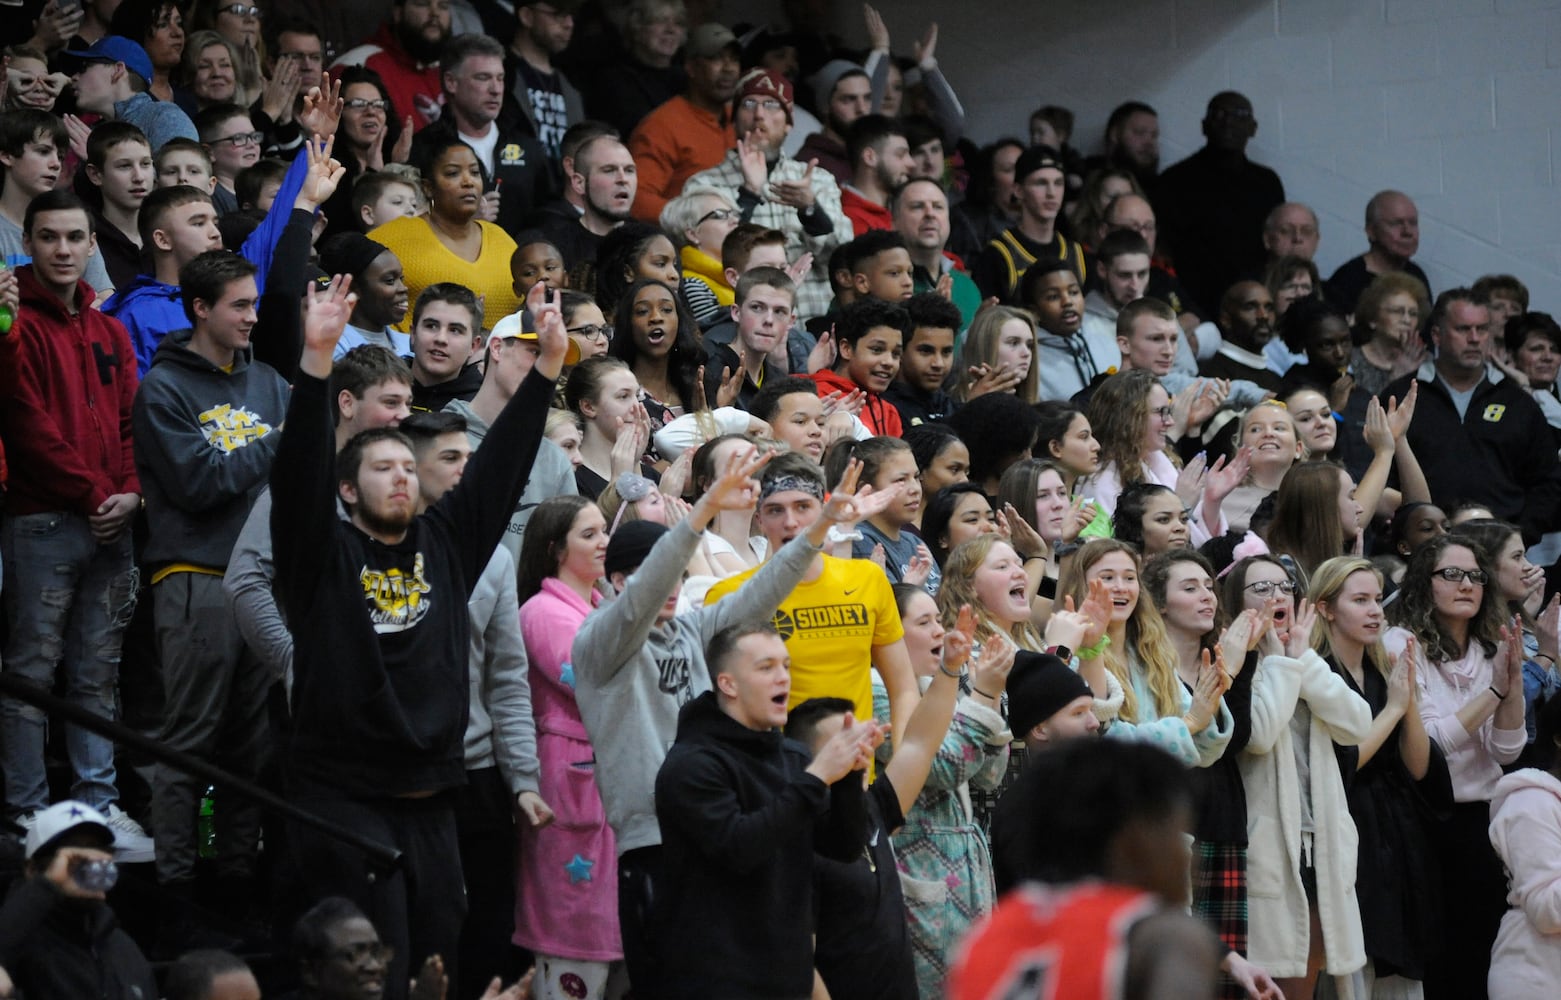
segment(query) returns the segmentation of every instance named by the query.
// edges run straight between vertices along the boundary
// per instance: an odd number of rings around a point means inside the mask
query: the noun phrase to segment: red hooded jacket
[[[902,422],[897,408],[876,393],[866,392],[866,401],[858,416],[866,427],[876,436],[903,437]],[[849,378],[828,369],[824,369],[810,375],[816,383],[819,396],[823,397],[835,392],[847,394],[862,388]]]
[[[11,469],[7,509],[12,515],[61,511],[91,516],[111,494],[140,492],[133,456],[130,412],[138,384],[136,360],[123,324],[91,307],[95,292],[85,281],[78,282],[78,313],[70,314],[62,301],[39,282],[31,265],[17,268],[21,306],[10,336],[15,357],[0,392],[0,434]]]

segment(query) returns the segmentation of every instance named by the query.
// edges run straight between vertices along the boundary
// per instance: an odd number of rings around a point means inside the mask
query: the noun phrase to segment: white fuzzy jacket
[[[1272,655],[1261,660],[1253,687],[1251,737],[1238,762],[1247,795],[1248,838],[1249,959],[1277,977],[1305,976],[1310,928],[1308,904],[1301,878],[1301,793],[1289,725],[1298,699],[1305,699],[1312,713],[1309,737],[1311,807],[1314,820],[1313,863],[1317,873],[1319,914],[1330,976],[1349,976],[1366,963],[1362,926],[1355,889],[1358,835],[1348,807],[1333,744],[1357,745],[1368,735],[1372,721],[1370,706],[1312,650],[1297,659]]]
[[[1512,908],[1503,916],[1493,952],[1488,981],[1489,1000],[1522,1000],[1555,994],[1561,979],[1561,781],[1548,772],[1525,768],[1502,777],[1497,785],[1492,803],[1490,839],[1510,875],[1507,902]]]

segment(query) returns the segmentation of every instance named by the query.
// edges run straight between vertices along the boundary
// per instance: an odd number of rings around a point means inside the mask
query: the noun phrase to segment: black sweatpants
[[[430,954],[442,955],[452,996],[458,996],[460,934],[467,909],[451,790],[423,799],[378,798],[356,799],[310,791],[294,796],[299,807],[404,852],[400,867],[389,873],[375,872],[359,851],[310,827],[288,823],[288,838],[297,871],[311,903],[328,896],[343,896],[355,902],[374,924],[382,941],[394,948],[385,986],[385,1000],[406,1000],[408,982]]]

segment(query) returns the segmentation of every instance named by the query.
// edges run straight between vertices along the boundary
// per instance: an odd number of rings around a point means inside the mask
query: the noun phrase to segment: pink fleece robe
[[[1525,768],[1500,778],[1492,801],[1490,840],[1510,875],[1507,901],[1511,909],[1504,915],[1493,949],[1488,981],[1489,1000],[1516,1000],[1555,995],[1561,987],[1561,781],[1549,772]]]

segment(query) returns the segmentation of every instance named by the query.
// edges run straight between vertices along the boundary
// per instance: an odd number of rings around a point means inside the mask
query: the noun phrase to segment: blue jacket
[[[161,341],[171,332],[189,328],[190,322],[184,313],[179,287],[161,282],[151,275],[140,275],[127,288],[119,290],[106,302],[102,311],[123,323],[129,333],[137,359],[139,376],[145,376]],[[278,241],[293,211],[293,205],[307,175],[307,151],[301,149],[283,180],[270,211],[241,248],[240,254],[257,266],[257,291],[262,295]]]

